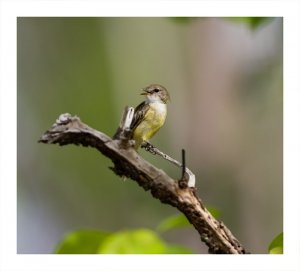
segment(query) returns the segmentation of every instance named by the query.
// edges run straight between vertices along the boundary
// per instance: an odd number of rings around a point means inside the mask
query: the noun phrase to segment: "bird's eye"
[[[157,92],[155,93],[159,92],[159,89],[155,88],[157,89],[154,89],[154,92]]]

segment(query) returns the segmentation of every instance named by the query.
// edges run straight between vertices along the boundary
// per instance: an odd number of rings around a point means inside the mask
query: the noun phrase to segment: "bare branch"
[[[170,162],[176,166],[182,168],[183,176],[182,174],[181,182],[184,186],[184,183],[186,183],[185,186],[191,187],[195,187],[196,180],[195,176],[190,169],[187,168],[184,163],[181,164],[180,162],[169,156],[161,151],[157,148],[153,146],[153,145],[146,141],[144,141],[141,146],[143,148],[147,151],[154,155],[156,155],[156,154],[160,156],[166,160]],[[184,161],[184,155],[183,157],[183,163]]]
[[[165,203],[175,207],[183,213],[199,233],[202,241],[208,246],[210,253],[237,254],[245,254],[245,250],[240,243],[223,223],[218,221],[210,214],[196,194],[196,190],[194,187],[180,186],[179,181],[171,178],[163,171],[155,167],[141,157],[131,146],[130,141],[124,145],[123,139],[113,139],[103,133],[92,128],[81,122],[79,118],[66,113],[61,115],[53,126],[41,136],[39,142],[53,144],[65,145],[70,144],[89,146],[97,149],[104,155],[111,159],[115,166],[111,168],[117,175],[129,177],[136,182],[147,191],[150,190],[152,195],[163,203]]]

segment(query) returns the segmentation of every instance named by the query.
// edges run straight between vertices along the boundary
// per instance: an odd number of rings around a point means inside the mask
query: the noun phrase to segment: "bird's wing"
[[[130,126],[131,130],[135,130],[136,127],[140,124],[144,117],[146,113],[149,109],[150,108],[149,104],[144,101],[135,108],[135,110],[134,114],[133,119]]]

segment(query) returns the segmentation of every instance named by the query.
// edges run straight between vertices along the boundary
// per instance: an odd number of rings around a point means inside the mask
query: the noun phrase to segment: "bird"
[[[132,138],[135,142],[134,148],[137,150],[141,145],[143,141],[147,141],[155,135],[164,124],[167,114],[167,102],[170,101],[170,97],[169,93],[166,88],[159,84],[150,84],[150,85],[142,89],[144,91],[140,94],[145,96],[145,100],[141,103],[135,108],[134,115],[131,123],[130,128],[132,132]]]

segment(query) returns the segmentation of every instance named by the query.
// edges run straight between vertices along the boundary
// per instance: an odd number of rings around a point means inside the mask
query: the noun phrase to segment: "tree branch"
[[[209,248],[209,253],[220,254],[245,254],[246,252],[244,248],[225,225],[214,218],[205,207],[200,199],[196,194],[196,189],[192,187],[180,185],[180,180],[175,180],[170,177],[163,171],[155,167],[141,157],[131,146],[130,139],[124,146],[124,139],[113,139],[103,133],[92,128],[85,124],[76,116],[73,117],[67,113],[59,116],[54,125],[42,135],[39,141],[43,143],[64,145],[71,144],[94,147],[104,155],[111,159],[115,166],[111,168],[117,175],[129,177],[136,182],[147,191],[150,190],[152,195],[163,203],[165,203],[175,207],[184,214],[200,235],[201,239]]]

